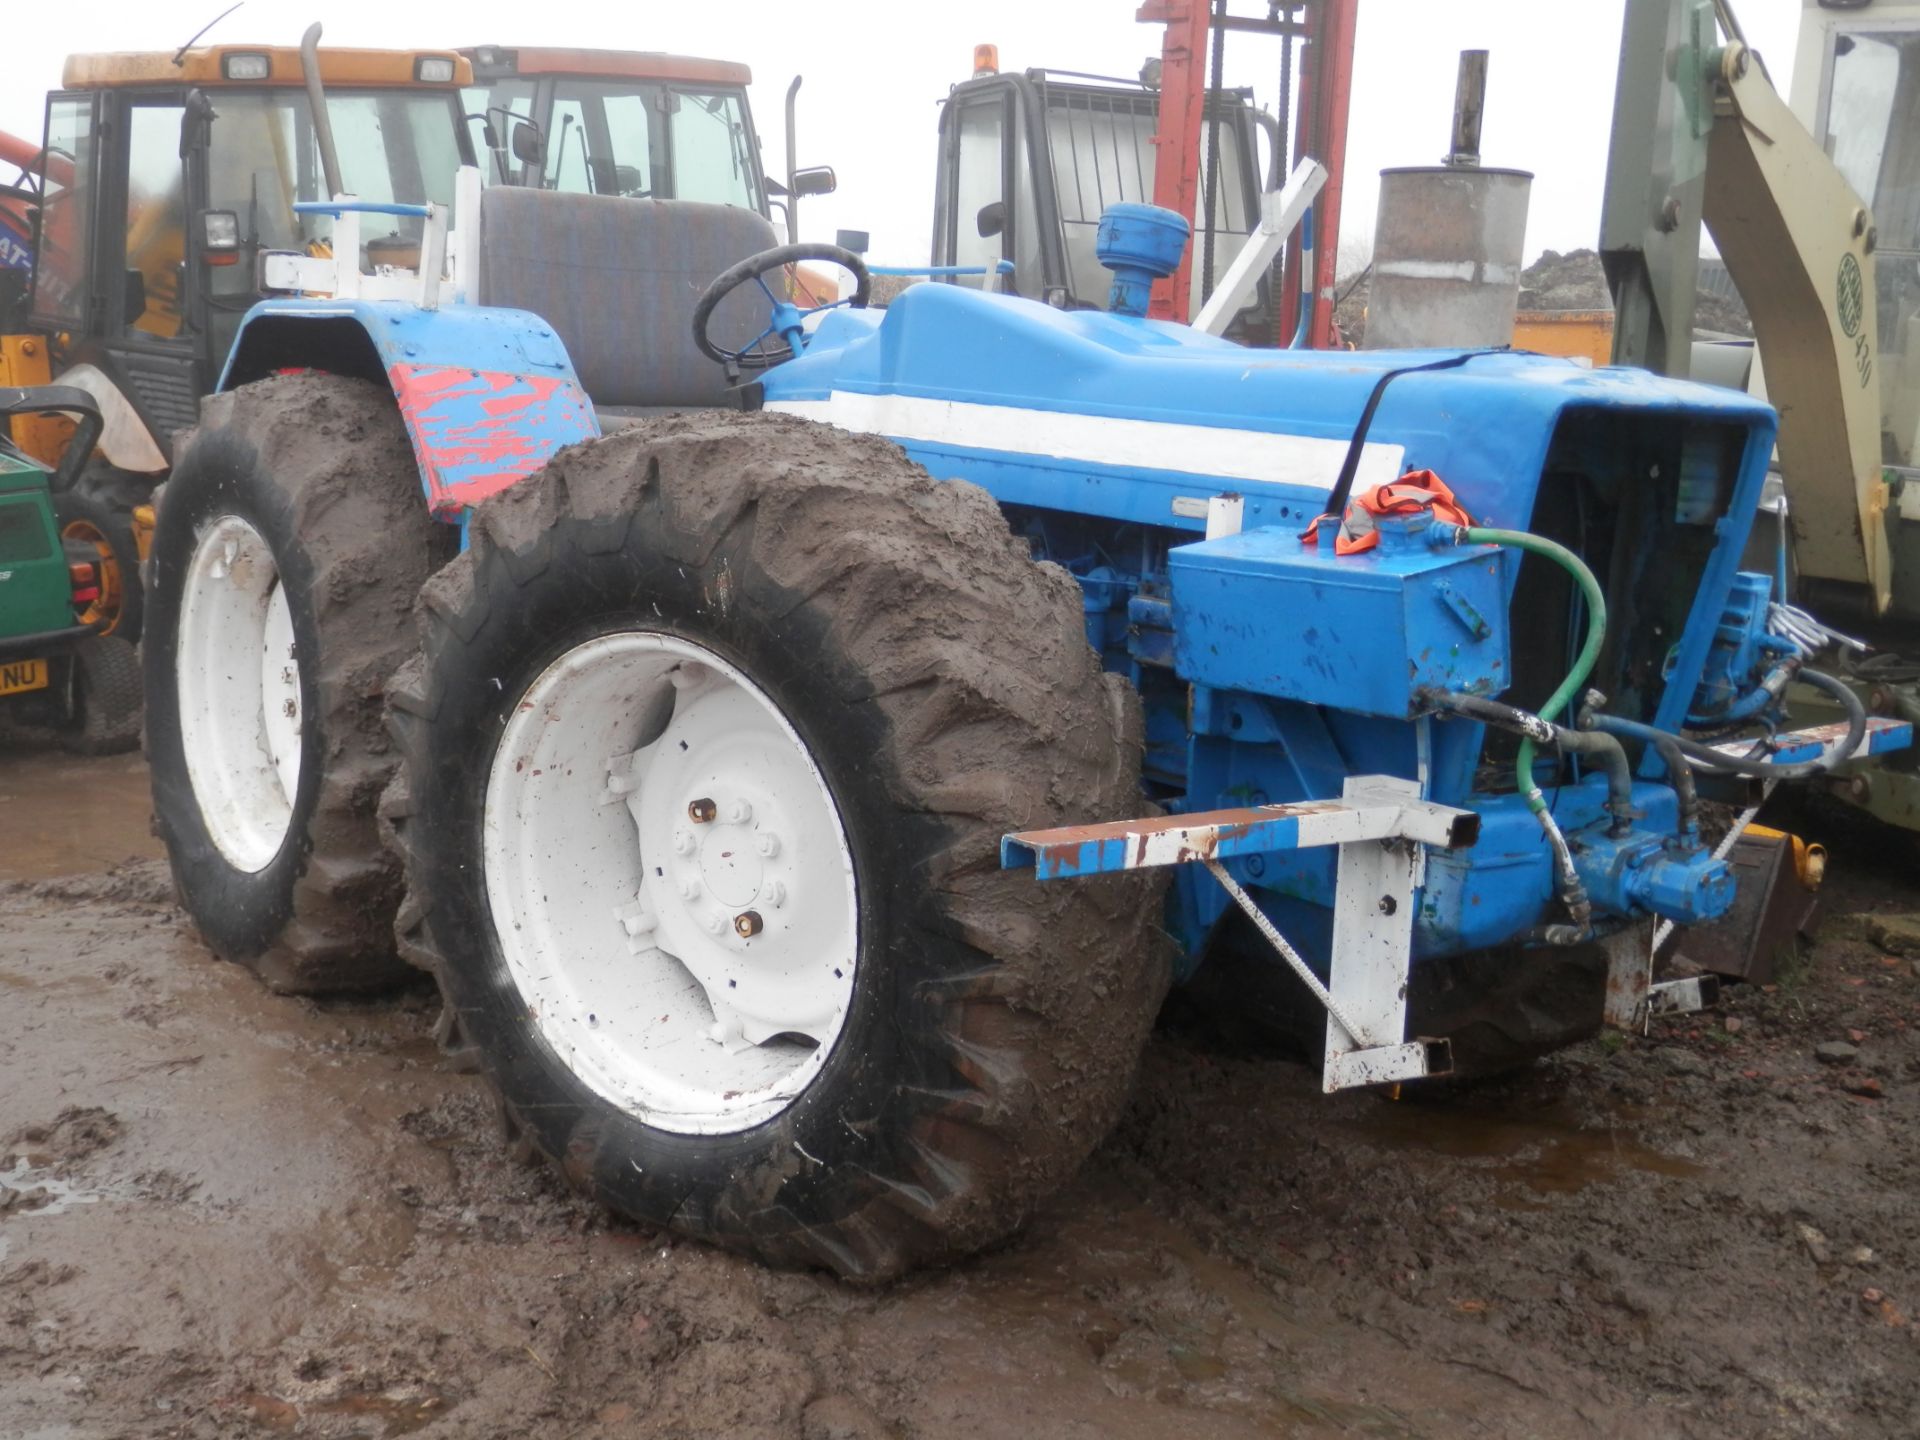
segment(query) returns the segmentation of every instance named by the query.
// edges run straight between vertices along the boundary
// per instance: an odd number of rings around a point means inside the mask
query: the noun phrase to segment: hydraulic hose
[[[1529,712],[1483,697],[1455,692],[1438,696],[1439,702],[1454,713],[1521,734],[1524,744],[1574,742],[1574,749],[1604,757],[1609,781],[1609,810],[1613,813],[1615,834],[1630,821],[1631,775],[1623,750],[1611,737],[1584,735],[1556,726]],[[1591,901],[1575,867],[1570,848],[1550,809],[1543,805],[1533,811],[1554,856],[1555,888],[1573,923],[1538,927],[1533,938],[1559,947],[1583,942],[1591,928]],[[1588,745],[1581,742],[1597,739],[1611,741],[1610,745]]]
[[[1848,726],[1845,741],[1831,754],[1819,760],[1783,763],[1729,756],[1709,746],[1641,723],[1613,717],[1596,717],[1596,729],[1660,747],[1664,743],[1701,768],[1714,772],[1771,780],[1803,778],[1824,773],[1851,756],[1866,735],[1867,717],[1859,697],[1844,683],[1822,672],[1802,667],[1797,678],[1832,695],[1846,709]]]
[[[1553,724],[1536,715],[1498,701],[1463,693],[1448,693],[1439,698],[1446,708],[1456,713],[1511,732],[1538,743],[1558,745],[1563,751],[1580,754],[1596,761],[1607,775],[1609,795],[1607,807],[1613,818],[1613,832],[1617,837],[1631,824],[1632,778],[1630,762],[1618,739],[1594,726],[1575,730]]]
[[[1678,833],[1685,839],[1696,838],[1698,833],[1699,803],[1694,777],[1675,736],[1654,730],[1650,743],[1665,762],[1668,780],[1676,795],[1678,814]],[[1586,708],[1578,718],[1582,730],[1604,734],[1618,741],[1622,734],[1620,725],[1631,724]]]
[[[1522,550],[1549,559],[1567,571],[1581,590],[1588,609],[1587,637],[1569,673],[1537,713],[1541,719],[1552,723],[1580,691],[1598,659],[1605,638],[1606,606],[1603,592],[1588,566],[1574,553],[1558,543],[1527,532],[1470,526],[1458,528],[1457,538],[1464,543],[1484,543]],[[1535,738],[1523,734],[1516,758],[1516,778],[1529,809],[1537,816],[1546,812],[1546,802],[1534,780]]]

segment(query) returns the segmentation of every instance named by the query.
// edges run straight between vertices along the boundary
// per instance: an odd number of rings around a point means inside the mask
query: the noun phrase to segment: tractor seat
[[[770,222],[751,210],[698,202],[622,198],[493,186],[482,197],[476,301],[484,305],[528,310],[549,322],[564,344],[595,408],[613,414],[727,405],[728,385],[723,368],[696,349],[690,325],[695,303],[707,284],[728,266],[779,243]],[[768,323],[767,303],[756,286],[736,290],[713,317],[713,338],[725,348],[737,348],[756,336]]]

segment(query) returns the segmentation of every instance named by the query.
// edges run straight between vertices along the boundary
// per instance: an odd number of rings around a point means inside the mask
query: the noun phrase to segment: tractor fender
[[[456,522],[474,505],[538,471],[564,446],[600,435],[598,420],[561,340],[543,319],[519,310],[460,306],[429,310],[408,302],[381,300],[300,300],[262,301],[245,316],[217,388],[221,392],[275,374],[309,368],[388,384],[412,442],[429,511],[438,518]]]

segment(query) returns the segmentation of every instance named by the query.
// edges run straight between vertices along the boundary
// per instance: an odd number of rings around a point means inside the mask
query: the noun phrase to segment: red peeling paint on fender
[[[404,365],[393,365],[388,376],[420,462],[430,510],[439,517],[473,506],[542,468],[562,447],[600,434],[590,401],[572,378],[447,367]]]

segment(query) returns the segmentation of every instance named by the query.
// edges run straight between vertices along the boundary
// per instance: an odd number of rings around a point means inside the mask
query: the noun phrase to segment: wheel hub
[[[654,1125],[683,1132],[720,1133],[746,1128],[783,1110],[825,1063],[851,1003],[857,947],[857,907],[852,862],[837,808],[808,748],[771,698],[736,666],[695,642],[655,632],[625,632],[588,642],[556,660],[516,703],[495,754],[486,799],[486,879],[501,951],[542,1032],[586,1083]]]
[[[759,895],[764,881],[763,867],[755,847],[755,835],[748,825],[722,825],[713,826],[701,839],[698,849],[698,876],[703,888],[723,906],[737,910],[749,907]]]

